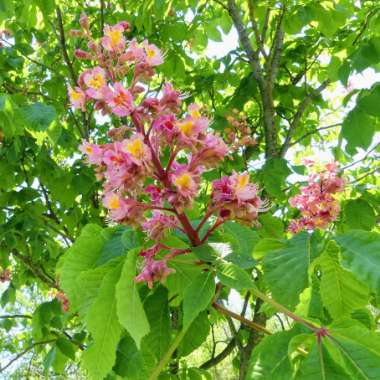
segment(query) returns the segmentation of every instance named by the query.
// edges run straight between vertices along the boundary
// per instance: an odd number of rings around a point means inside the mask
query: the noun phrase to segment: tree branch
[[[305,134],[295,141],[293,143],[289,144],[289,147],[293,146],[297,144],[305,138],[320,131],[329,129],[334,128],[338,126],[341,126],[341,123],[337,123],[330,125],[321,127],[309,132]]]
[[[254,5],[254,1],[252,0],[248,0],[249,15],[252,26],[253,31],[255,35],[256,42],[259,50],[265,58],[266,59],[267,59],[267,55],[265,51],[263,42],[260,35],[256,20]]]
[[[222,361],[227,357],[229,356],[236,346],[236,337],[235,337],[230,340],[230,341],[226,346],[219,354],[203,363],[199,368],[201,369],[205,369],[206,370],[216,365]]]
[[[295,131],[298,126],[305,111],[312,101],[314,97],[318,95],[327,87],[330,82],[329,80],[325,80],[317,89],[315,89],[305,97],[303,101],[299,105],[294,117],[290,125],[284,142],[281,148],[281,157],[284,157],[291,144],[291,140]]]
[[[9,367],[16,361],[27,353],[35,347],[39,345],[43,345],[54,342],[57,339],[53,339],[49,340],[43,341],[33,343],[33,344],[28,347],[8,362],[4,367],[0,368],[0,373],[7,369]]]

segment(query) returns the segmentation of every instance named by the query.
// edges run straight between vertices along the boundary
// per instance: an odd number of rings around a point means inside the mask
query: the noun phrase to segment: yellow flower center
[[[109,203],[109,208],[112,209],[118,209],[120,205],[119,197],[116,195],[114,195],[110,198]]]
[[[88,144],[85,148],[85,152],[88,154],[92,154],[94,151],[93,147],[89,145]]]
[[[111,40],[111,44],[113,47],[120,43],[122,36],[122,32],[119,30],[111,30],[113,31],[108,31],[107,35]]]
[[[153,48],[147,47],[146,49],[146,53],[148,58],[154,58],[156,56],[156,52]]]
[[[200,112],[198,111],[200,110],[195,109],[191,111],[190,114],[193,119],[199,119],[201,116]]]
[[[185,173],[175,178],[175,185],[180,188],[185,189],[190,187],[191,181],[191,177],[189,173]]]
[[[135,139],[127,144],[127,152],[136,158],[141,158],[144,156],[144,152],[143,143],[140,139]]]
[[[193,130],[194,123],[192,122],[194,121],[188,120],[190,121],[185,121],[181,123],[178,124],[179,128],[183,134],[187,135],[185,136],[190,136]]]
[[[99,89],[105,85],[105,82],[103,77],[100,73],[96,73],[89,82],[89,86],[96,89]]]
[[[236,189],[238,190],[242,190],[243,189],[247,186],[249,182],[249,178],[248,174],[241,174],[243,175],[239,175],[237,179]]]
[[[70,97],[71,97],[73,101],[77,101],[81,99],[82,95],[81,93],[73,90],[71,90],[70,93]]]

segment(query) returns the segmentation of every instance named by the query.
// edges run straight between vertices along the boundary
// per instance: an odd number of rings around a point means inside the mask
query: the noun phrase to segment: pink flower
[[[106,73],[101,67],[96,67],[91,70],[86,71],[82,74],[81,79],[88,88],[85,93],[90,97],[94,99],[103,99],[104,95],[104,87],[105,89],[107,84],[106,79]]]
[[[129,43],[128,50],[127,48],[126,55],[126,59],[132,61],[139,62],[143,62],[145,59],[145,52],[144,48],[140,47],[137,42],[136,39],[132,39]]]
[[[134,108],[133,100],[133,96],[129,91],[125,89],[121,83],[117,82],[113,84],[113,91],[105,91],[105,101],[110,108],[111,108],[112,112],[118,116],[123,117],[130,115]]]
[[[157,241],[162,238],[167,231],[173,228],[177,228],[176,218],[173,216],[169,216],[158,211],[154,211],[153,216],[149,219],[143,224],[143,228],[149,237],[151,239]]]
[[[255,184],[250,183],[249,173],[240,174],[234,173],[230,178],[235,198],[236,198],[238,202],[242,202],[257,198],[256,197],[257,193],[257,189]]]
[[[223,219],[233,219],[250,224],[253,223],[257,223],[258,214],[267,210],[267,208],[265,204],[257,194],[257,187],[249,181],[249,176],[247,173],[239,174],[235,173],[228,177],[223,177],[219,180],[213,181],[213,188],[212,197],[214,206],[219,208],[220,212],[219,216]]]
[[[181,97],[181,93],[178,91],[174,90],[174,89],[172,85],[173,84],[166,82],[163,88],[163,95],[161,99],[160,100],[160,104],[164,109],[168,109],[175,113],[177,113],[180,111],[180,107],[182,102]]]
[[[125,199],[118,194],[116,193],[106,193],[104,197],[103,202],[104,205],[109,211],[110,218],[115,221],[121,221],[127,216],[129,209],[128,210],[128,205]]]
[[[164,137],[167,142],[171,143],[176,135],[178,134],[178,129],[176,126],[176,118],[174,114],[170,113],[171,114],[167,114],[160,116],[154,120],[152,127],[152,128],[162,136]]]
[[[202,147],[196,153],[192,158],[190,166],[194,167],[198,165],[202,165],[209,168],[215,166],[219,161],[223,160],[228,153],[228,147],[221,138],[212,134],[207,134],[204,140],[201,141]]]
[[[86,109],[85,104],[86,106],[86,95],[83,90],[79,87],[75,87],[73,90],[73,88],[69,86],[68,89],[68,93],[71,105],[74,107],[72,108],[81,109],[79,110],[85,111]]]
[[[56,299],[61,303],[62,311],[64,312],[68,312],[70,308],[70,303],[68,299],[63,291],[58,291],[55,296]]]
[[[185,118],[184,120],[177,122],[177,126],[179,130],[179,141],[183,144],[187,146],[192,146],[193,144],[198,142],[200,138],[200,134],[204,132],[207,128],[209,124],[209,120],[207,118],[200,116],[199,111],[199,107],[195,105],[191,105],[189,108],[190,115]]]
[[[145,260],[144,267],[141,273],[135,278],[136,282],[147,282],[149,288],[152,288],[154,281],[159,281],[163,283],[169,275],[175,272],[175,270],[167,267],[167,263],[166,260],[154,260],[150,258]]]
[[[130,139],[126,139],[122,141],[122,151],[128,154],[132,161],[137,165],[141,165],[145,164],[149,166],[151,158],[151,152],[148,146],[144,142],[144,136],[136,132]]]
[[[322,229],[327,227],[330,223],[336,220],[340,211],[339,201],[335,198],[335,194],[344,191],[345,181],[338,176],[338,171],[336,163],[331,163],[325,165],[319,173],[313,173],[308,177],[309,184],[303,187],[300,194],[289,199],[289,204],[293,207],[298,209],[301,213],[301,217],[297,220],[291,220],[288,228],[291,232],[296,233],[304,229],[311,230],[318,228]],[[307,164],[311,167],[314,161],[308,160]]]
[[[197,168],[198,171],[190,171],[187,165],[175,163],[172,166],[174,171],[170,176],[171,181],[177,190],[178,194],[183,198],[190,200],[197,195],[200,179],[200,175],[202,171],[202,168]]]
[[[124,29],[125,29],[123,25],[119,23],[113,26],[107,25],[104,28],[104,36],[101,41],[104,48],[111,52],[122,52],[125,48],[125,39],[123,35]]]
[[[148,185],[145,189],[144,191],[150,196],[152,204],[155,205],[161,205],[163,202],[163,194],[162,190],[158,187],[154,185]]]
[[[157,66],[162,64],[163,62],[163,57],[161,51],[153,44],[149,44],[147,40],[144,40],[142,44],[145,54],[145,62],[150,66]]]
[[[87,161],[91,164],[97,165],[101,165],[103,158],[103,150],[99,145],[88,143],[90,142],[84,141],[83,141],[79,148],[80,151],[87,156]]]

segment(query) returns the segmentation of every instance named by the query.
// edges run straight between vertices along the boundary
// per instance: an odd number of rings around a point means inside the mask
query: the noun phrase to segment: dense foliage
[[[0,278],[1,302],[0,329],[0,376],[7,378],[128,379],[380,379],[380,337],[378,328],[380,294],[379,165],[380,86],[375,82],[358,89],[354,80],[363,71],[366,79],[380,67],[380,8],[376,1],[249,0],[181,1],[120,1],[10,0],[0,3],[0,207]],[[224,56],[211,57],[210,47],[236,35],[238,40]]]

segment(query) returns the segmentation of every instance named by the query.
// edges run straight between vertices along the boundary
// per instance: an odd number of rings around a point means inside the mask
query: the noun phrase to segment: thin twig
[[[39,345],[43,345],[51,343],[57,340],[55,339],[52,339],[48,340],[37,342],[34,343],[21,352],[8,362],[5,366],[0,369],[0,373],[7,369],[9,367],[16,361],[27,353],[35,347]]]
[[[309,136],[319,132],[320,131],[325,130],[336,127],[341,126],[342,123],[338,123],[330,125],[321,127],[309,132],[305,134],[295,141],[293,143],[289,144],[289,147],[293,146],[297,144],[304,139]]]

